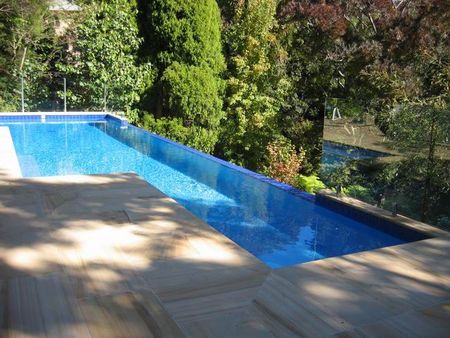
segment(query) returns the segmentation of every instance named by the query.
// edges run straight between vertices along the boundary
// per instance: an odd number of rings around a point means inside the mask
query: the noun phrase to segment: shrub
[[[192,65],[209,67],[216,75],[224,70],[225,66],[221,42],[221,22],[220,11],[215,0],[153,0],[144,3],[148,24],[145,28],[149,41],[148,48],[159,68],[162,72],[174,62],[186,63]]]
[[[299,175],[298,174],[295,186],[309,193],[315,193],[320,190],[326,188],[325,184],[320,180],[320,178],[314,175],[309,176]]]
[[[183,125],[183,120],[180,118],[170,118],[164,117],[157,119],[152,114],[145,114],[143,121],[143,127],[151,131],[152,132],[170,139],[187,145],[194,148],[207,152],[212,151],[212,145],[217,141],[217,134],[214,130],[210,130],[206,128],[195,126],[187,127]]]
[[[170,116],[179,117],[183,117],[186,125],[199,125],[213,127],[217,127],[223,115],[222,110],[222,101],[219,96],[220,90],[220,79],[214,76],[210,68],[204,67],[192,66],[175,62],[164,71],[161,81],[165,94],[163,106]]]
[[[224,29],[225,50],[227,54],[228,67],[227,78],[227,94],[225,102],[225,109],[227,117],[223,124],[218,153],[225,158],[233,162],[253,170],[264,170],[268,164],[265,157],[268,145],[281,134],[278,119],[281,107],[290,87],[290,82],[288,78],[283,76],[281,60],[285,53],[277,39],[276,30],[276,14],[277,0],[253,0],[251,1],[234,1],[229,3],[226,11],[231,15],[230,22]]]
[[[152,114],[146,114],[143,118],[143,127],[149,130],[154,133],[182,143],[186,143],[188,135],[188,129],[182,125],[182,119],[178,118],[168,119],[170,118],[164,118],[156,119]]]
[[[177,123],[181,124],[189,135],[188,144],[206,152],[212,152],[214,146],[217,141],[217,129],[223,116],[222,107],[222,101],[220,98],[220,79],[216,78],[211,69],[207,67],[192,66],[175,62],[167,68],[162,77],[161,82],[164,95],[163,107],[167,115],[166,119],[175,118],[179,120]],[[184,136],[175,140],[183,143]],[[169,122],[168,127],[172,126]]]
[[[374,200],[372,192],[369,188],[359,185],[350,185],[344,189],[344,193],[349,196],[363,201],[369,203],[374,204],[375,202],[375,198]]]
[[[331,188],[336,190],[345,188],[352,184],[353,180],[353,176],[355,173],[356,168],[356,164],[353,160],[343,165],[336,165],[332,166],[321,174],[322,178],[326,185]]]
[[[279,181],[290,184],[294,184],[305,155],[304,151],[297,152],[294,146],[286,139],[280,138],[268,144],[267,149],[267,159],[268,165],[264,171],[267,175]]]

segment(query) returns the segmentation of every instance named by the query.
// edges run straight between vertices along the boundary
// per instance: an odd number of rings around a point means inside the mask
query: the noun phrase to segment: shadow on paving
[[[134,174],[52,177],[10,180],[0,172],[0,325],[2,336],[148,337],[173,337],[185,335],[195,337],[268,337],[321,336],[342,333],[351,336],[409,335],[427,332],[441,337],[450,331],[450,284],[448,238],[439,238],[313,262],[276,270],[269,269],[261,262]]]
[[[242,323],[245,308],[254,297],[269,270],[263,264],[222,235],[195,217],[175,202],[133,174],[118,174],[7,180],[3,175],[0,179],[0,278],[1,283],[0,322],[5,335],[26,334],[32,335],[93,336],[171,336],[182,335],[180,325],[186,333],[201,326],[201,322],[231,314],[229,324]]]

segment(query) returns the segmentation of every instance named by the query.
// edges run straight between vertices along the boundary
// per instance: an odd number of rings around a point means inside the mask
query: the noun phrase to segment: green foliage
[[[449,170],[443,157],[448,151],[446,147],[450,133],[450,108],[445,94],[436,98],[431,98],[424,101],[405,105],[393,112],[387,124],[388,135],[392,141],[394,147],[404,152],[407,157],[404,162],[408,162],[414,167],[402,166],[400,177],[406,177],[405,182],[416,182],[415,194],[419,193],[422,197],[421,209],[421,220],[425,221],[429,218],[430,210],[446,191],[450,191],[450,179],[444,172]],[[409,186],[411,184],[402,184],[402,189]],[[398,190],[401,187],[397,185]]]
[[[219,97],[220,87],[220,81],[214,75],[210,68],[193,66],[182,64],[175,62],[169,67],[165,71],[161,79],[163,90],[171,93],[167,98],[167,109],[172,116],[183,117],[186,124],[197,124],[207,126],[216,127],[220,121],[221,117],[222,102]]]
[[[146,129],[152,132],[192,147],[206,152],[211,151],[211,147],[214,142],[217,135],[213,130],[208,130],[208,129],[196,126],[187,127],[183,125],[183,120],[180,118],[168,118],[164,117],[160,118],[156,118],[150,114],[145,114],[141,125]]]
[[[429,161],[426,157],[419,155],[409,156],[397,164],[397,174],[392,184],[395,189],[392,190],[393,194],[404,196],[406,202],[404,208],[409,206],[411,215],[424,221],[435,221],[439,215],[448,215],[448,204],[450,200],[450,173],[449,169],[450,163],[448,159],[441,159],[435,158]]]
[[[149,104],[148,108],[152,113],[152,123],[145,123],[149,128],[165,130],[164,135],[204,151],[212,152],[217,141],[219,124],[224,115],[222,111],[222,102],[223,86],[220,75],[224,68],[224,61],[221,49],[220,22],[220,15],[218,7],[214,0],[191,0],[187,1],[165,0],[153,0],[143,6],[147,25],[145,28],[148,47],[146,51],[158,66],[158,76],[149,97]]]
[[[448,104],[444,99],[433,102],[422,102],[405,104],[392,111],[391,115],[388,121],[388,136],[393,142],[392,146],[403,151],[412,152],[419,152],[426,150],[426,155],[430,154],[434,156],[435,148],[438,143],[445,143],[450,133],[450,108]]]
[[[335,98],[331,98],[326,101],[327,106],[326,107],[326,117],[331,120],[332,116],[333,110],[336,106],[339,110],[342,118],[348,119],[348,120],[357,122],[361,121],[361,120],[366,112],[363,106],[358,102],[354,100],[348,100]]]
[[[315,105],[319,102],[312,102],[301,104],[299,99],[296,103],[297,107],[295,111],[293,108],[283,109],[283,113],[279,117],[279,130],[287,137],[288,137],[297,149],[303,148],[306,154],[301,171],[306,175],[311,175],[319,170],[322,153],[323,119],[321,119],[321,115],[317,113],[320,109],[320,105]]]
[[[224,69],[224,60],[221,51],[220,20],[220,13],[215,0],[187,0],[183,1],[173,0],[150,0],[148,4],[146,10],[150,27],[147,28],[151,45],[151,51],[155,58],[161,73],[174,62],[185,63],[191,65],[209,67],[216,75]]]
[[[363,201],[369,203],[374,204],[375,202],[372,192],[369,188],[359,185],[350,185],[343,190],[344,193],[349,196]]]
[[[44,0],[20,0],[14,1],[0,0],[0,110],[12,111],[18,109],[20,105],[20,98],[19,94],[21,73],[23,74],[27,85],[26,89],[28,108],[35,109],[42,106],[41,102],[48,96],[48,73],[53,55],[53,18],[48,9],[48,2]]]
[[[436,219],[436,214],[448,212],[441,209],[448,197],[446,190],[448,179],[443,168],[449,168],[446,163],[449,128],[448,85],[450,78],[448,33],[450,28],[450,3],[446,1],[423,0],[398,4],[388,1],[369,2],[362,0],[334,1],[309,1],[293,0],[281,3],[280,20],[285,34],[289,58],[288,71],[293,83],[294,94],[289,96],[292,104],[286,111],[283,130],[295,144],[296,139],[303,144],[308,154],[314,153],[307,147],[308,137],[295,137],[302,134],[302,128],[293,126],[302,124],[301,115],[314,118],[314,112],[320,112],[320,105],[314,103],[314,98],[339,106],[343,116],[357,119],[368,113],[373,115],[378,126],[393,142],[393,146],[406,156],[388,167],[375,170],[378,174],[369,174],[346,166],[329,171],[324,180],[333,187],[353,186],[351,193],[365,200],[377,199],[382,195],[386,197],[386,206],[391,207],[397,202],[405,212],[414,217],[426,220]],[[346,98],[335,103],[329,97]]]
[[[279,67],[281,56],[283,52],[279,47],[275,34],[276,22],[275,16],[276,0],[250,0],[243,2],[236,3],[232,20],[225,33],[226,45],[228,52],[228,84],[226,104],[227,119],[223,125],[220,148],[220,153],[229,160],[252,169],[264,170],[265,162],[265,156],[267,145],[281,135],[278,126],[278,115],[290,84],[288,80],[281,75]]]
[[[282,114],[280,114],[280,129],[293,143],[297,148],[302,147],[306,152],[306,157],[302,172],[307,175],[311,175],[319,170],[322,147],[322,143],[324,103],[328,97],[336,96],[339,90],[345,83],[342,73],[342,60],[337,60],[335,54],[339,47],[334,30],[327,27],[323,30],[321,24],[328,21],[336,23],[336,13],[328,10],[330,6],[324,2],[319,3],[305,2],[293,7],[293,1],[280,6],[278,16],[280,23],[280,30],[279,35],[287,54],[286,63],[286,73],[290,80],[291,86],[284,103]]]
[[[354,183],[354,177],[356,169],[356,163],[352,162],[349,162],[344,165],[339,165],[334,167],[327,171],[322,174],[324,183],[329,187],[337,190],[340,189],[342,191],[349,186]]]
[[[385,184],[386,206],[391,209],[396,202],[401,212],[406,214],[411,217],[439,225],[442,219],[448,216],[448,206],[450,202],[450,171],[448,170],[450,163],[449,159],[440,159],[436,158],[430,168],[429,161],[421,155],[409,156],[385,168],[382,175],[386,179]],[[390,174],[395,171],[394,175]],[[387,170],[387,174],[383,173]]]
[[[223,115],[222,110],[222,101],[220,98],[220,80],[214,74],[210,68],[206,67],[191,66],[175,62],[166,69],[161,79],[161,84],[163,91],[171,94],[164,97],[165,101],[163,103],[164,110],[168,112],[170,117],[174,117],[182,120],[185,127],[193,129],[188,140],[188,144],[206,152],[212,151],[217,140],[217,133],[213,131],[217,129]]]
[[[320,190],[326,188],[325,184],[321,181],[319,177],[315,175],[306,176],[302,175],[298,175],[295,186],[296,186],[300,189],[305,191],[309,193],[313,193],[314,194]]]
[[[68,100],[73,108],[80,107],[93,110],[101,110],[104,106],[104,98],[106,93],[107,109],[129,112],[139,103],[141,94],[151,86],[154,75],[150,63],[138,60],[137,56],[142,40],[139,35],[136,19],[137,10],[133,4],[125,0],[115,0],[107,2],[98,2],[83,6],[83,15],[75,31],[77,38],[74,52],[67,53],[65,60],[58,65],[60,71],[67,75],[70,84],[68,94]]]
[[[144,128],[149,130],[156,134],[161,135],[173,140],[176,140],[181,143],[187,144],[188,140],[189,128],[183,126],[181,118],[162,118],[156,119],[153,115],[149,114],[145,114],[143,118],[142,125]]]
[[[396,209],[400,213],[416,219],[420,219],[445,228],[445,221],[448,214],[448,206],[450,202],[450,173],[449,169],[450,159],[436,159],[430,173],[426,156],[416,155],[403,157],[387,163],[374,161],[374,162],[352,164],[341,169],[337,168],[328,173],[322,173],[324,182],[330,187],[335,189],[339,184],[342,188],[342,192],[350,196],[372,204],[380,203],[383,208],[390,210]]]

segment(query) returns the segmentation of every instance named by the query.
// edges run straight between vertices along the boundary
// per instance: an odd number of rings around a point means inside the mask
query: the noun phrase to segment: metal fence
[[[70,89],[70,85],[67,79],[62,76],[57,77],[53,79],[51,84],[46,85],[41,82],[39,84],[21,75],[16,83],[17,89],[9,90],[8,94],[9,102],[8,106],[12,106],[16,107],[15,111],[24,113],[32,111],[53,112],[82,111],[89,111],[93,107],[85,107],[70,101],[68,94],[68,89]],[[105,82],[101,91],[104,95],[98,95],[97,100],[100,104],[97,110],[112,111],[114,110],[109,108],[108,95],[108,87]],[[1,106],[2,101],[2,97],[0,94],[0,112],[12,109],[6,109]],[[43,93],[36,93],[36,87],[39,87]]]

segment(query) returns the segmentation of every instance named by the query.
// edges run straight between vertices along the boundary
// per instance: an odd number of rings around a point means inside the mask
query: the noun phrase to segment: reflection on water
[[[385,153],[361,148],[342,144],[329,141],[323,141],[323,155],[321,161],[323,169],[330,168],[336,168],[337,166],[341,166],[352,160],[356,160],[369,159],[381,157],[389,156],[389,154]]]

